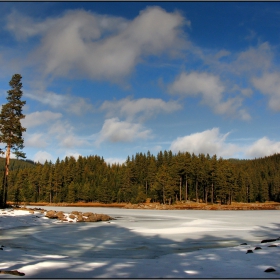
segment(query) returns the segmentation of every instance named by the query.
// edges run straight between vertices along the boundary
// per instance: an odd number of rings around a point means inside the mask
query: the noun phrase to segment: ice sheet
[[[47,210],[51,209],[66,212],[76,211],[108,214],[116,219],[109,222],[87,223],[61,223],[55,220],[46,219],[40,213],[30,214],[26,211],[0,211],[1,245],[5,246],[0,252],[2,261],[0,269],[12,270],[16,269],[25,273],[27,278],[91,278],[95,277],[104,278],[196,278],[279,278],[280,267],[279,262],[280,247],[268,247],[270,243],[260,244],[262,239],[280,237],[280,225],[278,221],[279,211],[210,211],[188,210],[146,210],[103,208],[83,208],[43,207]],[[271,266],[275,268],[275,272],[265,273],[264,270]],[[248,249],[252,249],[254,254],[246,254]],[[263,250],[253,250],[257,246],[261,246]],[[10,278],[10,275],[1,275],[2,278]],[[248,245],[239,245],[245,241]],[[280,246],[278,242],[272,243]]]

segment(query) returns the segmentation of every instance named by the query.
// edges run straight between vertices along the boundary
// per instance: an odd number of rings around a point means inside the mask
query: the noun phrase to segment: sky
[[[160,151],[203,153],[224,158],[250,159],[268,156],[280,152],[279,118],[280,106],[280,27],[279,22],[280,2],[0,2],[0,104],[5,104],[10,79],[16,73],[22,74],[24,108],[23,112],[26,116],[21,124],[28,129],[24,135],[26,158],[42,163],[46,160],[54,162],[59,158],[97,155],[101,156],[108,162],[124,162],[128,156],[149,151],[155,155]]]

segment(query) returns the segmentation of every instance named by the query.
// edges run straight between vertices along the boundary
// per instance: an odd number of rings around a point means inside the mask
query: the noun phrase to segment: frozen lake
[[[249,243],[259,243],[263,239],[279,237],[279,211],[220,211],[186,210],[142,210],[109,208],[69,207],[43,207],[44,209],[62,211],[69,213],[73,211],[100,213],[107,214],[116,219],[109,222],[87,223],[64,223],[48,224],[29,227],[18,227],[14,229],[1,230],[1,242],[7,246],[24,249],[35,253],[56,254],[74,257],[99,258],[153,259],[169,254],[189,252],[203,249],[229,247],[237,246],[244,242]]]
[[[272,243],[259,243],[264,239],[278,238],[280,234],[279,211],[211,211],[189,210],[141,210],[106,208],[94,208],[42,207],[47,210],[57,210],[69,213],[73,210],[84,212],[103,213],[109,215],[116,219],[109,222],[87,223],[64,223],[46,218],[41,214],[30,214],[26,211],[0,210],[0,242],[4,247],[0,250],[1,260],[0,270],[17,270],[25,274],[24,278],[165,278],[280,278],[280,240]],[[265,273],[266,268],[275,268],[275,272]],[[12,275],[1,275],[1,278],[13,278]],[[255,250],[255,246],[260,246],[262,250]],[[239,245],[245,241],[248,245]],[[253,253],[247,254],[249,248]]]

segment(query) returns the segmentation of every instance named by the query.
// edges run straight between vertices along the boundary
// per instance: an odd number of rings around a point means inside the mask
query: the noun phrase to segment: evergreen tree
[[[12,89],[7,92],[8,94],[7,99],[8,103],[2,105],[0,116],[0,142],[6,144],[5,148],[6,150],[6,159],[5,170],[2,187],[1,196],[0,207],[5,207],[7,202],[8,180],[10,156],[11,152],[15,154],[17,158],[25,158],[25,154],[21,150],[25,147],[23,146],[24,140],[21,134],[27,130],[21,126],[21,120],[26,117],[22,113],[22,108],[26,102],[21,100],[22,95],[23,93],[21,89],[22,87],[21,78],[22,78],[20,74],[14,74],[9,84]],[[1,151],[3,154],[4,152],[2,149]]]

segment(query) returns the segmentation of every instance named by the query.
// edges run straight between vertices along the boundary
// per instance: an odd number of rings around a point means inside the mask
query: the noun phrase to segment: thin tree
[[[26,131],[26,128],[23,128],[20,121],[26,117],[22,113],[22,107],[25,105],[26,101],[22,101],[21,98],[23,93],[21,89],[22,85],[21,81],[22,77],[20,74],[14,74],[9,84],[11,89],[7,91],[8,95],[6,99],[8,102],[2,106],[0,117],[0,141],[2,144],[6,144],[5,151],[1,148],[0,151],[3,155],[6,150],[6,158],[4,174],[2,188],[0,205],[2,208],[6,207],[7,198],[8,182],[9,166],[11,151],[17,158],[25,158],[25,154],[21,151],[24,147],[24,140],[21,134]]]

